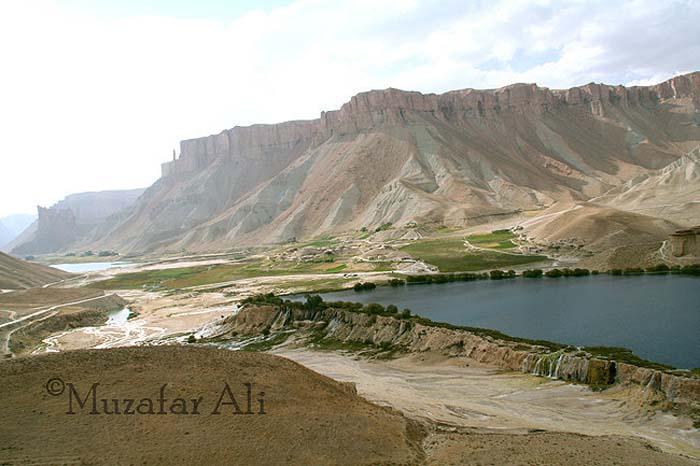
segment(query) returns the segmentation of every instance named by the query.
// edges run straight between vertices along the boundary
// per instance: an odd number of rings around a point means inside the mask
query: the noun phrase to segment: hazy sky
[[[660,82],[676,74],[700,69],[700,1],[485,1],[309,1],[158,0],[154,1],[42,0],[0,0],[0,216],[17,212],[35,212],[35,205],[51,205],[69,193],[148,186],[160,176],[160,163],[168,160],[181,139],[208,135],[238,125],[316,118],[322,110],[336,109],[356,92],[388,86],[433,93],[465,87],[492,88],[515,82],[533,82],[550,87],[568,87],[593,81],[614,84],[643,84]]]

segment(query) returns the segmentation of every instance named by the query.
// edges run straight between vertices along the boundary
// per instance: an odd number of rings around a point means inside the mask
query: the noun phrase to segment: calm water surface
[[[127,322],[129,317],[131,313],[130,309],[124,308],[120,310],[112,311],[108,312],[108,319],[105,325],[112,325],[123,324]]]
[[[409,308],[415,313],[433,320],[453,324],[496,329],[512,336],[546,340],[580,346],[620,346],[630,348],[641,357],[683,368],[700,367],[700,278],[683,276],[658,276],[618,277],[602,276],[549,279],[525,279],[465,282],[397,287],[379,287],[372,291],[356,292],[352,290],[323,294],[324,301],[351,301],[367,303],[394,304],[400,309]]]
[[[52,265],[52,267],[72,273],[82,273],[105,270],[116,267],[122,267],[132,265],[131,263],[123,262],[88,262],[86,263],[76,263],[58,264]]]

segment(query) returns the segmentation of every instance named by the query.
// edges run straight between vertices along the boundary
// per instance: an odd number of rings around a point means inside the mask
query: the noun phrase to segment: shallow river
[[[603,275],[587,277],[547,279],[486,280],[482,281],[396,287],[379,287],[372,291],[356,292],[352,290],[323,294],[324,301],[353,301],[366,303],[395,304],[399,309],[408,308],[415,313],[433,320],[459,325],[496,329],[512,336],[546,340],[580,346],[620,346],[630,348],[641,357],[682,368],[700,367],[700,278],[683,276],[651,276],[617,277]]]

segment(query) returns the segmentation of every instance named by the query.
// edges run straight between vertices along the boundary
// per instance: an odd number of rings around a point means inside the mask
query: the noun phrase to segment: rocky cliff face
[[[698,226],[690,229],[680,230],[670,235],[669,240],[672,254],[676,257],[700,257],[700,226]]]
[[[432,351],[453,356],[464,356],[480,362],[511,370],[529,373],[540,376],[599,386],[605,386],[617,383],[633,383],[663,393],[669,401],[692,404],[700,402],[700,380],[683,377],[656,370],[613,361],[594,358],[580,351],[566,349],[554,352],[542,346],[478,335],[465,330],[426,325],[392,317],[371,315],[339,309],[327,309],[312,311],[297,309],[285,310],[275,306],[256,306],[248,305],[223,323],[217,337],[248,335],[259,335],[265,328],[272,332],[293,329],[321,332],[324,338],[330,338],[344,342],[369,342],[375,345],[398,349],[408,352]]]
[[[120,212],[135,202],[138,197],[143,193],[143,189],[130,190],[91,192],[70,195],[49,208],[37,206],[38,215],[37,222],[6,247],[13,253],[18,255],[51,253],[63,250],[77,243],[90,237],[94,230],[109,217]]]
[[[180,158],[163,165],[163,176],[128,213],[105,229],[105,238],[96,241],[92,247],[134,251],[173,250],[213,250],[240,244],[259,244],[378,225],[385,223],[439,222],[456,227],[478,223],[488,216],[544,208],[558,202],[581,201],[596,197],[637,177],[669,165],[700,144],[700,73],[691,73],[654,86],[628,88],[594,83],[565,90],[552,90],[531,84],[516,84],[493,90],[466,89],[438,95],[389,89],[358,94],[338,110],[325,112],[316,120],[238,127],[204,138],[182,141]]]

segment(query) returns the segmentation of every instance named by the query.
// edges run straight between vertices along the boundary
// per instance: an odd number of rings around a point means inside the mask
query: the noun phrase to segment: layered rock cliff
[[[118,221],[112,221],[91,247],[133,251],[176,250],[213,250],[240,244],[258,244],[391,223],[438,222],[454,226],[474,225],[490,215],[544,208],[558,202],[589,200],[646,173],[663,168],[700,144],[700,73],[691,73],[655,86],[627,87],[593,83],[565,90],[552,90],[532,84],[516,84],[493,90],[466,89],[438,95],[389,89],[358,94],[336,111],[322,112],[320,119],[234,128],[215,135],[181,142],[180,157],[163,165],[163,177]]]
[[[483,363],[515,371],[520,371],[540,376],[605,387],[617,383],[632,383],[662,393],[669,401],[687,404],[700,404],[700,379],[686,377],[659,370],[606,359],[598,359],[583,351],[568,347],[555,350],[551,347],[521,341],[501,339],[439,324],[426,324],[407,319],[349,311],[344,309],[328,308],[313,310],[266,305],[246,305],[236,314],[226,319],[215,336],[219,340],[229,337],[258,336],[264,332],[280,332],[294,329],[314,333],[316,338],[332,339],[346,343],[369,343],[380,347],[396,349],[406,352],[419,352],[432,351],[452,356],[464,356]]]

